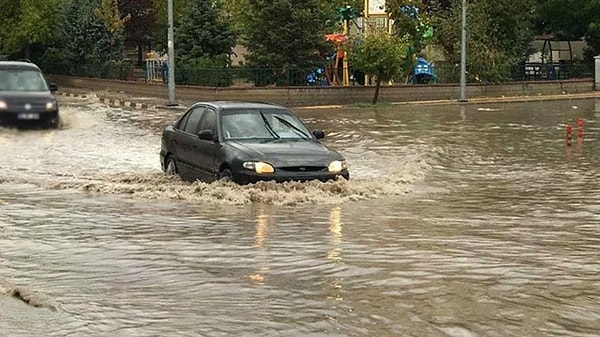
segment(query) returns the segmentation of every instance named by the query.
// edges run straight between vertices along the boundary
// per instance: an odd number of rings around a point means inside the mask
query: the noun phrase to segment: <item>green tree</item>
[[[137,62],[140,66],[143,61],[143,50],[144,46],[149,46],[152,40],[152,37],[156,27],[157,21],[155,9],[152,4],[152,0],[120,0],[119,5],[120,12],[131,17],[124,25],[125,44],[130,47],[135,47],[138,52],[138,58]],[[166,34],[166,30],[162,33]]]
[[[535,31],[539,34],[552,33],[557,40],[568,40],[572,41],[584,38],[588,46],[586,53],[588,62],[592,62],[592,56],[600,54],[600,0],[536,0],[534,14]]]
[[[156,20],[155,25],[153,28],[153,38],[156,49],[166,51],[167,49],[168,12],[168,0],[152,0],[152,5],[153,9],[156,14]],[[182,16],[186,14],[186,8],[195,0],[173,0],[173,19],[175,23],[179,22]],[[219,1],[221,0],[214,0]]]
[[[408,42],[407,54],[405,60],[406,64],[404,66],[405,72],[403,75],[407,81],[416,61],[416,55],[429,45],[433,36],[433,29],[430,16],[431,10],[427,3],[413,0],[387,0],[386,7],[392,19],[394,19],[393,34],[404,39]]]
[[[467,31],[467,64],[469,81],[492,82],[502,82],[510,79],[516,67],[523,64],[529,55],[531,42],[534,34],[532,27],[533,19],[533,0],[479,0],[468,4]],[[447,60],[452,64],[458,64],[460,60],[461,26],[461,2],[453,2],[448,8],[436,7],[432,20],[435,31],[433,41],[444,53]],[[455,72],[445,75],[452,80],[458,80],[459,72]]]
[[[94,15],[103,22],[105,28],[109,35],[110,47],[111,54],[117,40],[123,37],[123,30],[126,22],[131,18],[130,14],[122,16],[119,10],[118,0],[100,0],[100,5],[93,10]]]
[[[189,74],[205,68],[221,71],[229,66],[229,57],[232,49],[235,44],[235,36],[228,21],[222,16],[217,2],[210,0],[196,0],[189,5],[176,28],[175,36],[176,60],[177,68],[184,76],[187,68]],[[195,84],[209,84],[226,85],[228,82],[217,81],[217,83],[197,83],[205,76],[201,76],[194,79]]]
[[[352,54],[353,62],[356,66],[364,71],[366,75],[373,76],[376,83],[375,92],[372,100],[372,104],[376,104],[378,100],[380,91],[381,83],[390,81],[405,71],[404,67],[406,64],[407,50],[410,46],[410,42],[406,39],[402,39],[382,31],[377,31],[360,40],[356,44],[356,49]]]
[[[58,36],[69,37],[61,40],[62,42],[53,49],[53,54],[48,56],[49,59],[60,60],[68,69],[72,73],[82,73],[89,76],[108,76],[101,72],[109,62],[120,60],[121,56],[119,52],[122,46],[111,47],[111,43],[120,39],[114,40],[114,36],[107,30],[103,21],[94,15],[94,9],[98,8],[101,0],[70,0],[60,9],[57,30]]]
[[[245,25],[244,44],[248,48],[247,65],[251,68],[273,69],[273,71],[254,80],[256,85],[303,83],[304,79],[304,72],[322,63],[324,57],[331,48],[324,40],[324,34],[328,31],[327,24],[328,14],[320,10],[320,0],[248,0],[248,6],[244,18]]]
[[[58,9],[63,0],[23,0],[19,1],[11,0],[0,0],[0,42],[1,52],[9,54],[20,53],[26,58],[31,58],[31,47],[34,45],[46,45],[52,42]]]

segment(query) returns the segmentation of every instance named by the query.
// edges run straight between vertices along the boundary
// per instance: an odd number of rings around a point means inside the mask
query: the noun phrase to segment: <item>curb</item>
[[[125,107],[135,109],[148,109],[150,108],[155,109],[158,107],[155,105],[150,105],[146,103],[140,103],[127,101],[116,99],[104,98],[100,97],[99,102],[106,104],[113,107]]]
[[[128,101],[116,98],[99,97],[95,94],[85,94],[66,92],[60,92],[56,94],[59,96],[71,97],[85,99],[95,97],[99,100],[97,101],[112,107],[123,107],[133,109],[139,109],[170,110],[183,110],[187,109],[187,106],[178,104],[174,106],[170,106],[163,104],[151,104],[138,102]]]
[[[72,97],[81,98],[85,99],[88,98],[88,95],[86,94],[66,93],[68,92],[59,92],[58,95],[61,96]]]

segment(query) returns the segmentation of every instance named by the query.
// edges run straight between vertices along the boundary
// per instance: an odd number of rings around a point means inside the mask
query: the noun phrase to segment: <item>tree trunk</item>
[[[381,82],[379,78],[377,78],[376,81],[376,85],[375,92],[374,96],[372,100],[372,104],[375,105],[377,102],[378,101],[381,84]]]
[[[31,47],[29,43],[26,43],[24,50],[24,53],[25,59],[30,60],[31,56]]]

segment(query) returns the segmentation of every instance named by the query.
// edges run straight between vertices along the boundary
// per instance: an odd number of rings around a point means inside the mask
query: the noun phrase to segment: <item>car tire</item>
[[[170,176],[178,175],[178,172],[175,160],[173,156],[168,156],[166,160],[165,161],[165,173]]]
[[[218,175],[218,180],[221,181],[225,182],[229,182],[233,181],[233,177],[232,172],[229,168],[224,168],[226,169],[221,170]]]
[[[59,121],[58,118],[52,118],[47,121],[47,127],[50,129],[57,129],[59,125]]]

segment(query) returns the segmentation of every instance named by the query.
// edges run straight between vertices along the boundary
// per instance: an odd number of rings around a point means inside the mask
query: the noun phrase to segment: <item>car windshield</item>
[[[0,69],[0,91],[44,91],[48,90],[48,86],[41,73],[41,72],[35,70],[15,69]]]
[[[286,110],[264,109],[242,109],[238,110],[227,111],[222,114],[221,121],[222,133],[225,139],[229,140],[268,139],[311,139],[310,131],[305,126],[298,118]]]

